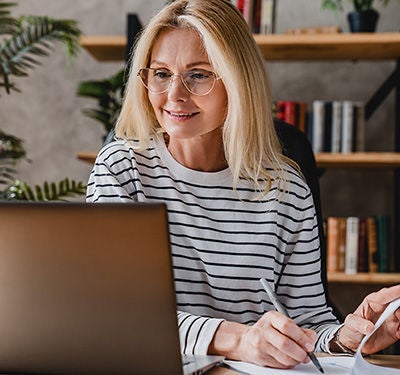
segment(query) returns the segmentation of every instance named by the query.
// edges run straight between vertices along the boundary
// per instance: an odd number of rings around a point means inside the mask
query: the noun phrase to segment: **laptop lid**
[[[1,203],[0,211],[0,371],[19,372],[93,374],[98,373],[111,374],[182,374],[182,365],[180,352],[166,210],[164,204],[91,204],[69,203],[13,204]]]

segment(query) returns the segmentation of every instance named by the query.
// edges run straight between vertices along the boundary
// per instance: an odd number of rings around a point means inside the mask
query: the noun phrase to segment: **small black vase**
[[[350,27],[350,31],[354,33],[357,32],[375,32],[377,23],[379,17],[379,13],[373,9],[370,9],[365,11],[359,12],[352,12],[347,15]]]

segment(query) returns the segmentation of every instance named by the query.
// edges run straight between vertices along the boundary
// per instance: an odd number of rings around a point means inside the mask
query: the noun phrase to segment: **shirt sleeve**
[[[131,173],[132,165],[128,158],[120,154],[119,149],[120,145],[116,143],[112,143],[100,151],[97,157],[89,178],[86,195],[86,201],[90,203],[111,202],[132,202],[135,195],[133,191],[129,191],[128,188],[133,186]]]
[[[315,209],[311,193],[307,190],[304,196],[293,196],[287,204],[288,212],[289,219],[284,224],[285,228],[290,228],[286,232],[286,244],[284,266],[275,286],[277,294],[287,309],[290,316],[300,327],[314,329],[318,335],[318,340],[316,346],[316,351],[328,351],[329,342],[340,324],[327,303],[321,276],[321,257],[318,228]]]
[[[184,354],[206,355],[210,344],[214,336],[217,329],[223,320],[221,319],[197,316],[184,312],[178,311],[178,321],[181,351]]]

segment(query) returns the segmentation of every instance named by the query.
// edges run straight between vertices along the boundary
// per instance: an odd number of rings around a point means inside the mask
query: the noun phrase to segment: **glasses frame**
[[[145,71],[151,71],[162,70],[159,68],[142,68],[138,71],[137,75],[140,79],[140,80],[146,89],[153,93],[158,94],[162,94],[166,92],[170,89],[172,83],[175,77],[180,77],[180,79],[183,85],[188,92],[193,95],[198,96],[205,96],[209,94],[214,88],[216,83],[221,77],[218,76],[215,72],[202,69],[203,70],[208,72],[211,73],[214,78],[211,88],[205,93],[203,94],[194,93],[194,92],[190,90],[185,81],[183,78],[183,74],[173,74],[170,76],[169,83],[165,90],[159,91],[155,91],[150,89],[148,85],[145,82],[142,76],[142,72]],[[167,70],[169,69],[164,69]]]

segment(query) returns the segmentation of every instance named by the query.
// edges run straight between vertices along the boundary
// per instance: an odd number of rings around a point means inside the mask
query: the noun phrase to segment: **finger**
[[[318,338],[318,335],[317,334],[314,330],[310,329],[302,329],[304,333],[308,336],[313,343],[317,343],[316,342]]]
[[[344,324],[345,322],[345,327],[351,329],[355,333],[359,333],[363,335],[367,335],[367,334],[371,333],[374,328],[374,324],[370,321],[359,316],[354,314],[349,314],[346,318]]]
[[[400,298],[400,284],[394,286],[386,288],[383,288],[377,292],[371,293],[364,299],[371,303],[380,304],[387,304],[393,301],[398,298]]]
[[[273,343],[277,348],[286,353],[289,353],[290,356],[297,361],[303,362],[308,352],[313,351],[315,346],[315,341],[310,338],[301,328],[297,326],[293,320],[279,313],[275,313],[273,317],[275,318],[271,320],[271,325],[284,336],[280,337],[280,340],[275,341],[274,339]]]

